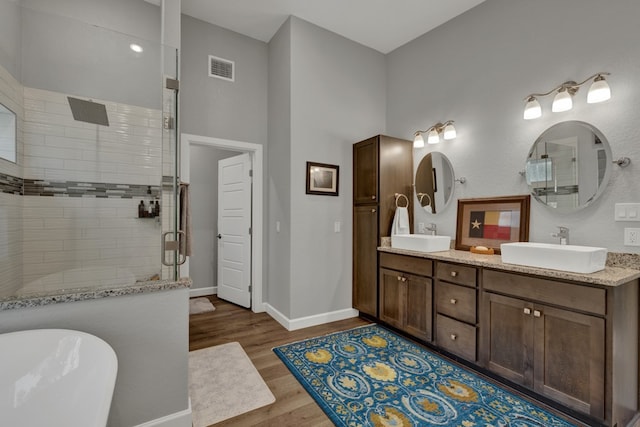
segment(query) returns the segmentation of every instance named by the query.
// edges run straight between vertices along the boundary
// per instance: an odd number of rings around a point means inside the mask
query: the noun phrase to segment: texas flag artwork
[[[514,218],[518,213],[508,210],[499,211],[470,211],[469,237],[474,238],[479,238],[501,240],[507,240],[511,239],[512,228],[512,224],[518,225],[519,219]]]

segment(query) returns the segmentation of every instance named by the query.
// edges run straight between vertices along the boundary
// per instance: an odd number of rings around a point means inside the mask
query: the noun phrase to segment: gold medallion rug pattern
[[[393,427],[424,426],[457,427],[569,427],[573,425],[538,406],[452,363],[416,344],[377,325],[371,325],[273,348],[275,352],[329,417],[336,426],[355,427]]]
[[[192,409],[193,427],[204,427],[239,415],[275,402],[275,398],[251,361],[238,342],[233,342],[225,344],[189,352],[189,391]]]

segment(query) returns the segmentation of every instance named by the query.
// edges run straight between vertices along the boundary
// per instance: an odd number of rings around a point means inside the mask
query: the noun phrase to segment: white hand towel
[[[410,234],[409,218],[408,211],[407,207],[397,207],[395,212],[394,219],[392,225],[391,235],[406,234]]]

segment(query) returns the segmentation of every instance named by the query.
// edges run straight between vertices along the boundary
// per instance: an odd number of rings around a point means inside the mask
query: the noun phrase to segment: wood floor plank
[[[266,313],[256,313],[219,299],[215,296],[208,296],[215,307],[215,311],[189,316],[189,347],[190,351],[236,341],[240,343],[276,398],[274,403],[234,418],[216,424],[216,426],[276,426],[280,427],[299,426],[328,427],[334,425],[271,349],[276,346],[341,331],[371,323],[359,317],[289,332]]]

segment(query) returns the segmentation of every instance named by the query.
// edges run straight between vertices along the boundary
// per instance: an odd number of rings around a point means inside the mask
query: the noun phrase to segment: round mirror
[[[587,206],[599,197],[606,187],[609,178],[611,161],[611,150],[607,141],[599,130],[587,123],[576,121],[569,121],[559,123],[545,130],[534,143],[526,159],[525,175],[531,193],[534,198],[548,207],[561,212],[571,212]]]
[[[430,152],[421,161],[416,171],[415,184],[415,189],[417,198],[420,204],[427,213],[437,213],[442,211],[451,200],[453,195],[454,177],[454,171],[451,163],[445,155],[438,152]]]

